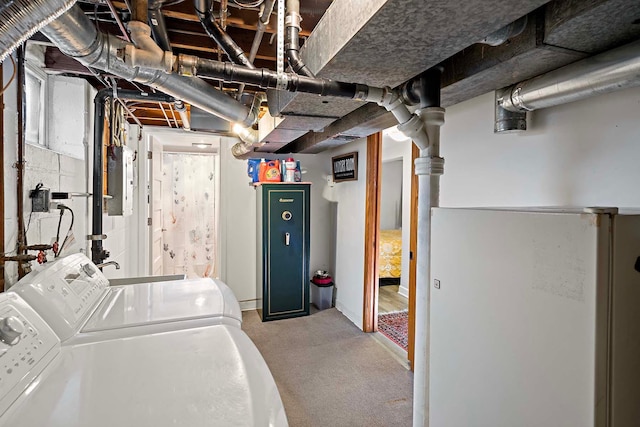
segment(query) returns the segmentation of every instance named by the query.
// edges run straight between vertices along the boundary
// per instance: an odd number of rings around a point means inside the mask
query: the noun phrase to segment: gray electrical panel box
[[[107,161],[107,194],[111,197],[106,200],[107,212],[109,216],[127,216],[133,214],[133,186],[134,182],[133,163],[134,151],[125,146],[108,148]]]

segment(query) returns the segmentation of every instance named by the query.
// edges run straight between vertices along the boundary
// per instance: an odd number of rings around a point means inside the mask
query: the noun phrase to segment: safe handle
[[[287,232],[285,234],[285,245],[288,246],[290,245],[290,234],[291,233]]]

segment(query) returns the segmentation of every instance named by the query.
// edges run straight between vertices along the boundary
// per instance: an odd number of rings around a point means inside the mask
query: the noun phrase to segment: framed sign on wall
[[[332,167],[333,181],[337,182],[354,180],[358,180],[358,152],[353,152],[333,157],[332,158]]]

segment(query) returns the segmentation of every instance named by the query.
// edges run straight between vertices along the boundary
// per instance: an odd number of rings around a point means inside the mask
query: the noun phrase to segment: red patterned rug
[[[408,348],[408,311],[405,310],[397,312],[381,314],[378,317],[378,331],[384,335],[406,351]]]

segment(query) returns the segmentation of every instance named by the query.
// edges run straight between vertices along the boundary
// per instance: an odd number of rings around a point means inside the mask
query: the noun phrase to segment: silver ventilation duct
[[[75,0],[3,0],[0,5],[0,63],[18,46],[29,38],[36,32],[70,8],[75,2]]]
[[[516,84],[505,89],[499,90],[496,94],[496,121],[503,117],[501,109],[516,113],[520,113],[563,104],[583,99],[592,96],[607,93],[626,88],[640,86],[640,40],[618,48],[574,63],[542,75]],[[514,127],[505,128],[496,124],[496,132],[514,130]],[[515,129],[524,130],[521,120],[514,123]]]
[[[114,36],[99,32],[78,6],[72,8],[41,30],[65,54],[74,58],[86,66],[108,72],[125,79],[145,84],[226,120],[246,126],[251,126],[257,119],[247,107],[214,88],[201,79],[170,74],[157,69],[133,67],[123,62],[124,50],[135,48],[131,44]],[[162,57],[158,57],[158,64],[162,64]]]

